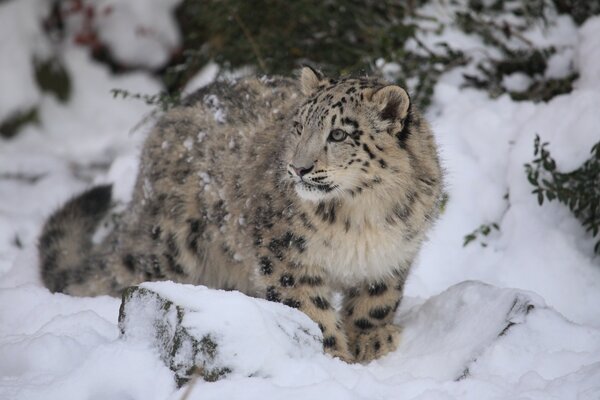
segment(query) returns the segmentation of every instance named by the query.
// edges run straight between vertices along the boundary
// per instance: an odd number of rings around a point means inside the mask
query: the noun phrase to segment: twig
[[[187,400],[189,397],[197,381],[201,376],[202,378],[202,368],[197,368],[199,367],[195,366],[193,371],[192,372],[192,376],[191,380],[187,383],[187,386],[180,400]]]
[[[47,175],[46,173],[34,174],[29,174],[20,172],[12,173],[8,172],[0,174],[0,180],[12,180],[21,181],[29,184],[33,184],[37,183],[41,179],[42,179]]]
[[[267,73],[267,68],[265,63],[261,55],[260,50],[257,43],[253,38],[250,32],[246,26],[236,12],[234,12],[233,17],[240,27],[248,40],[251,46],[255,56],[261,69],[262,69],[263,73]]]

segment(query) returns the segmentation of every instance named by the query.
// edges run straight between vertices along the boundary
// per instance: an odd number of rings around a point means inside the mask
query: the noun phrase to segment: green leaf
[[[470,243],[476,239],[476,236],[473,234],[469,234],[464,237],[463,247],[467,246]]]

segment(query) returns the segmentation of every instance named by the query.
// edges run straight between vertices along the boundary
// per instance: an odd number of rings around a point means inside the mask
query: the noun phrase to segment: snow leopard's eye
[[[293,125],[294,132],[299,136],[301,136],[302,132],[302,125],[299,123],[298,122],[294,122]]]
[[[340,142],[344,140],[347,136],[346,132],[340,129],[335,129],[330,132],[328,139],[328,141],[333,142]]]

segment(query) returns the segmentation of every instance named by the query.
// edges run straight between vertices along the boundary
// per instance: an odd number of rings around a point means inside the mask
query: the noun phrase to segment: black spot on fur
[[[322,278],[318,276],[314,276],[304,275],[299,279],[299,283],[303,285],[313,286],[313,287],[317,286],[321,286],[323,284],[323,280]]]
[[[363,146],[363,149],[368,155],[370,159],[374,159],[375,157],[375,156],[369,147],[366,143],[363,143],[362,148]]]
[[[328,301],[324,298],[320,296],[314,296],[316,297],[311,297],[311,300],[314,305],[318,308],[322,310],[326,310],[330,308],[330,305]]]
[[[161,266],[160,261],[158,255],[152,254],[147,257],[145,268],[149,273],[146,275],[151,275],[156,278],[160,277],[164,277]],[[177,268],[173,268],[173,272],[180,274],[184,273],[183,269],[181,265],[177,264]]]
[[[268,248],[274,255],[278,260],[282,261],[285,257],[284,257],[287,246],[282,240],[277,238],[273,238],[270,242],[268,246]]]
[[[288,306],[296,309],[301,307],[301,302],[297,300],[290,298],[286,298],[282,303]]]
[[[181,264],[177,263],[167,263],[167,265],[171,271],[178,275],[184,275],[185,273],[184,269]],[[158,270],[156,270],[157,275],[158,277]]]
[[[354,321],[354,325],[358,328],[362,330],[365,330],[372,329],[374,326],[371,322],[364,318],[362,318]]]
[[[391,335],[388,335],[387,339],[388,343],[392,343],[393,341],[393,339]]]
[[[369,311],[369,316],[374,319],[378,320],[382,320],[386,317],[388,316],[391,311],[392,307],[390,306],[386,306],[384,307],[378,307],[374,308]]]
[[[387,164],[384,159],[379,159],[379,163],[381,168],[383,169],[387,168]]]
[[[189,219],[188,221],[190,228],[190,232],[193,233],[199,233],[201,230],[202,225],[200,220],[198,219]]]
[[[341,123],[345,125],[350,125],[354,128],[357,129],[359,126],[358,122],[355,120],[348,117],[345,117],[341,119]]]
[[[268,275],[272,274],[273,270],[273,264],[269,257],[264,256],[260,258],[259,263],[260,272],[264,275]]]
[[[167,238],[166,243],[167,249],[169,253],[173,255],[173,257],[177,258],[180,254],[180,250],[177,244],[176,238],[174,234],[170,233]]]
[[[303,224],[303,226],[309,230],[314,231],[315,229],[314,225],[313,225],[309,219],[307,214],[303,212],[299,214],[299,217]]]
[[[217,223],[217,224],[221,225],[224,219],[227,214],[227,211],[225,207],[225,203],[223,200],[219,200],[213,204],[212,209],[210,215],[211,220]]]
[[[301,253],[305,250],[306,246],[306,239],[302,236],[293,235],[292,242],[295,248]]]
[[[136,259],[132,254],[126,254],[122,259],[123,264],[128,271],[133,272],[135,271]]]
[[[161,211],[165,208],[165,204],[166,200],[167,197],[165,193],[161,193],[155,200],[151,200],[147,207],[148,207],[148,214],[153,217],[155,217],[159,215]]]
[[[402,204],[398,203],[394,206],[393,211],[394,215],[396,215],[401,221],[406,222],[407,222],[412,212],[411,208],[405,205],[400,205]]]
[[[386,284],[382,282],[378,282],[380,283],[373,283],[368,286],[368,292],[370,296],[378,296],[382,294],[387,291],[388,288]]]
[[[161,234],[162,230],[160,226],[156,225],[157,226],[153,226],[151,230],[151,236],[152,240],[156,240],[160,239]]]
[[[376,341],[373,346],[375,351],[379,351],[381,347],[381,345],[380,341]]]
[[[428,186],[433,186],[436,182],[437,184],[437,179],[434,178],[420,177],[417,179]]]
[[[316,209],[315,214],[320,217],[324,222],[328,222],[332,225],[336,219],[336,203],[332,201],[328,205],[324,202],[319,202],[319,203]]]
[[[294,286],[295,282],[295,281],[294,277],[290,274],[283,274],[280,279],[280,283],[282,287],[290,287]]]
[[[266,291],[266,300],[270,301],[279,302],[281,301],[281,296],[274,286],[269,286]]]
[[[166,265],[168,269],[178,274],[183,274],[184,270],[182,266],[178,264],[175,258],[172,254],[173,253],[165,252],[164,251],[163,256],[166,260]]]
[[[323,347],[326,348],[334,348],[337,346],[336,339],[334,336],[330,336],[323,339]]]
[[[253,232],[253,242],[255,246],[261,246],[263,243],[263,239],[261,231],[262,230],[258,227],[254,227]]]

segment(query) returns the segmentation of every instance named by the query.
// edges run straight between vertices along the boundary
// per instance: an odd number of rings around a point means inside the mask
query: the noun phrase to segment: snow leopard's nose
[[[299,177],[302,177],[313,170],[314,168],[314,164],[311,165],[307,167],[297,167],[291,164],[288,164],[288,171],[289,171]]]

